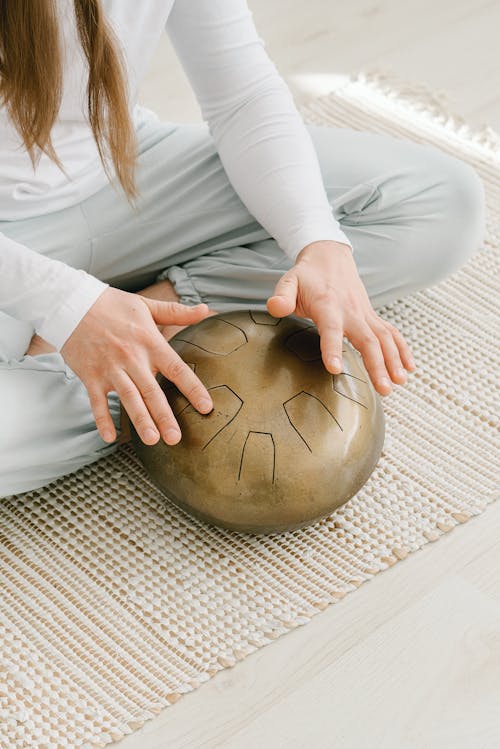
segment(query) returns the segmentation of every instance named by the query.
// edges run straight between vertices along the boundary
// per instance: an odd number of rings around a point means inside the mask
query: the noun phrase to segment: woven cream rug
[[[386,441],[379,464],[363,490],[330,517],[310,528],[270,537],[249,536],[213,528],[192,519],[163,498],[147,478],[128,443],[112,455],[42,489],[0,501],[0,740],[2,749],[17,747],[101,747],[131,732],[181,696],[294,627],[308,622],[316,613],[358,588],[364,581],[480,512],[498,496],[499,339],[500,139],[489,127],[473,133],[461,119],[449,116],[438,95],[389,81],[376,73],[347,80],[332,93],[301,109],[306,121],[387,133],[431,143],[473,164],[485,183],[489,208],[487,244],[471,262],[441,284],[393,303],[378,311],[401,330],[414,353],[419,369],[383,400],[386,417]]]

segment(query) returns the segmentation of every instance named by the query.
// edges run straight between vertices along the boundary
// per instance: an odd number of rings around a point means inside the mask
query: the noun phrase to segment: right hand
[[[167,444],[176,444],[181,438],[180,429],[164,393],[155,377],[159,371],[171,381],[201,413],[208,414],[214,407],[208,391],[192,370],[174,350],[159,330],[156,324],[190,325],[198,322],[213,313],[206,304],[189,306],[176,302],[151,299],[109,286],[90,308],[61,348],[60,353],[68,365],[83,382],[87,390],[98,431],[104,441],[113,442],[116,438],[116,431],[109,409],[107,393],[115,390],[144,444],[156,444],[161,436]]]

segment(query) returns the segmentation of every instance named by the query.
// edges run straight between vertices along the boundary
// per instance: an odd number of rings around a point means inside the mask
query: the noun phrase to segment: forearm
[[[0,234],[0,308],[11,317],[30,322],[38,334],[59,350],[90,307],[109,285],[80,270],[76,269],[60,261],[52,259],[30,249]]]
[[[276,240],[283,251],[294,261],[304,247],[318,241],[332,241],[351,245],[334,216],[325,191],[316,152],[306,127],[295,107],[290,92],[275,80],[270,89],[260,94],[236,111],[229,122],[221,121],[211,126],[221,160],[232,184],[249,210]]]
[[[285,253],[293,260],[303,247],[317,240],[329,240],[351,244],[334,216],[327,197],[315,148],[306,126],[296,107],[290,91],[269,57],[253,23],[252,15],[244,0],[206,0],[194,3],[189,0],[176,0],[167,25],[167,31],[195,93],[203,115],[213,137],[222,163],[235,190],[250,212],[278,243]]]

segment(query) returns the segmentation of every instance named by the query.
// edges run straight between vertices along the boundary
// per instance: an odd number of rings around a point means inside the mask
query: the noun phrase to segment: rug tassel
[[[422,83],[404,81],[398,78],[395,74],[384,71],[378,68],[368,68],[351,75],[346,86],[359,85],[368,86],[388,99],[403,103],[417,111],[427,115],[457,134],[493,152],[495,156],[500,157],[500,135],[491,125],[486,123],[474,130],[461,115],[450,113],[450,103],[446,93],[442,90],[434,91],[428,88]],[[334,92],[338,93],[343,89],[343,85]]]

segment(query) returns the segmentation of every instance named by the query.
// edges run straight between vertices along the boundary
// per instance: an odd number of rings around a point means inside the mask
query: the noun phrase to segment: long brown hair
[[[34,167],[43,151],[62,169],[51,139],[51,130],[59,112],[63,87],[62,58],[57,13],[54,0],[0,0],[0,98],[22,139]],[[74,0],[74,9],[79,39],[88,64],[87,100],[89,121],[105,172],[110,178],[109,157],[113,163],[117,177],[130,202],[137,196],[134,174],[137,150],[136,134],[128,109],[128,92],[124,59],[117,40],[102,11],[100,0]]]

